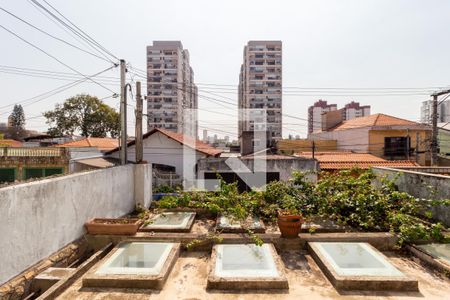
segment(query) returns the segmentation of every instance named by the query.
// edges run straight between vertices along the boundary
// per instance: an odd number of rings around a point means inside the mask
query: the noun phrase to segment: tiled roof
[[[330,131],[346,130],[347,129],[368,127],[377,126],[413,126],[422,125],[422,124],[415,122],[395,117],[383,114],[375,114],[364,117],[360,117],[349,120],[344,122],[329,130]]]
[[[190,147],[194,145],[195,143],[195,150],[211,156],[216,156],[223,152],[221,151],[223,150],[218,149],[200,141],[188,136],[184,135],[180,133],[176,133],[172,131],[167,130],[157,128],[159,129],[153,129],[155,130],[180,143],[180,144],[184,144]]]
[[[108,138],[98,138],[88,137],[90,138],[85,138],[80,140],[66,143],[55,146],[58,147],[66,147],[64,148],[71,147],[97,147],[99,150],[104,151],[108,151],[118,147],[118,139]]]
[[[298,159],[298,157],[294,156],[285,155],[273,154],[268,154],[265,156],[266,160],[289,160]],[[242,156],[241,159],[253,159],[256,157],[253,155],[245,155],[247,156]],[[258,155],[257,156],[258,158]]]
[[[20,147],[22,146],[22,142],[16,140],[10,139],[0,139],[0,147]]]
[[[210,156],[216,156],[220,155],[223,151],[200,141],[191,137],[184,135],[180,133],[176,133],[165,129],[155,128],[143,135],[143,139],[145,139],[157,132],[158,132],[180,143],[189,147],[193,148],[199,152],[203,153]],[[119,148],[117,147],[105,153],[110,154],[119,150]],[[131,146],[135,144],[135,140],[128,142],[127,147]]]
[[[404,160],[386,160],[382,158],[366,153],[338,152],[316,152],[314,156],[320,164],[320,168],[323,170],[350,169],[356,167],[362,169],[368,169],[375,166],[388,167],[414,167],[419,165],[412,161]],[[295,154],[300,157],[312,158],[312,152],[303,152]]]

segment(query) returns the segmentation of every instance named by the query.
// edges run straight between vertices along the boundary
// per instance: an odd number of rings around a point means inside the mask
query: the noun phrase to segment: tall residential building
[[[308,134],[315,132],[324,130],[333,124],[337,124],[343,121],[349,120],[360,117],[369,116],[371,109],[370,105],[361,106],[359,102],[355,102],[353,101],[347,104],[342,108],[338,110],[336,104],[328,104],[327,101],[319,100],[313,106],[309,107],[308,112]]]
[[[343,113],[343,119],[346,120],[350,120],[359,117],[369,116],[371,111],[371,107],[372,106],[368,105],[361,106],[359,102],[356,102],[352,101],[344,106]]]
[[[247,45],[244,47],[243,60],[241,67],[239,79],[239,93],[238,101],[240,109],[264,109],[267,111],[266,128],[257,128],[246,114],[241,114],[238,126],[240,140],[241,140],[243,131],[268,131],[271,139],[281,139],[282,135],[282,41],[249,41]]]
[[[315,101],[314,105],[309,107],[308,110],[308,134],[318,131],[322,130],[322,114],[328,112],[337,110],[337,105],[335,104],[328,104],[327,101],[320,100],[316,102]]]
[[[450,122],[450,100],[448,100],[441,102],[438,106],[438,123],[445,123]],[[432,100],[429,100],[422,102],[421,113],[421,121],[422,123],[431,124],[432,122],[432,108],[433,102]]]
[[[188,49],[183,49],[181,41],[153,41],[153,45],[147,46],[147,100],[148,130],[155,128],[162,128],[197,138],[198,123],[193,115],[184,114],[185,109],[198,109],[198,91],[194,81],[194,73],[190,65]]]

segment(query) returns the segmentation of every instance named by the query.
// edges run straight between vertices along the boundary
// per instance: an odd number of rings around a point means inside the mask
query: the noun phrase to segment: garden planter
[[[281,233],[282,238],[297,238],[301,228],[301,226],[303,222],[302,216],[298,214],[288,214],[284,212],[279,212],[278,214],[278,218],[277,222]]]
[[[141,220],[137,219],[119,218],[114,219],[112,218],[96,218],[85,223],[86,230],[89,234],[98,235],[135,235],[137,231],[141,224]]]

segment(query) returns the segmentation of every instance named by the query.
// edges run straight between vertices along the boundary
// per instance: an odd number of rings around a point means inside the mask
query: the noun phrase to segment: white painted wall
[[[315,140],[337,140],[337,150],[358,152],[365,153],[369,152],[369,127],[365,128],[357,128],[349,130],[341,130],[326,132],[322,132],[314,133],[310,134],[309,138]]]
[[[5,187],[0,189],[0,285],[11,278],[84,234],[84,223],[94,217],[119,217],[132,211],[135,206],[135,173],[136,165],[122,166],[76,174]],[[141,173],[151,174],[151,164],[140,165]],[[151,196],[151,180],[146,188],[148,200]]]
[[[157,132],[143,140],[143,159],[149,163],[154,164],[161,164],[174,167],[177,174],[181,177],[183,176],[183,156],[184,154],[187,160],[190,156],[195,156],[195,161],[201,158],[205,158],[207,156],[196,151],[186,151],[183,154],[183,145],[159,132]],[[133,145],[128,147],[127,153],[129,161],[135,162],[135,145]],[[110,156],[118,159],[120,155],[118,150],[110,155]],[[193,168],[192,172],[194,172]]]

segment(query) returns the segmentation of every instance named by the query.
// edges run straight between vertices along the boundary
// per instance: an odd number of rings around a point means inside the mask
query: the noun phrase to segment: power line
[[[54,56],[41,48],[26,40],[12,31],[0,24],[0,27],[29,45],[43,53],[55,60],[64,66],[75,72],[80,75],[89,80],[93,82],[107,90],[113,93],[115,92],[100,83],[96,82],[96,81],[89,77],[87,77],[80,72],[68,65],[63,62],[59,59]]]
[[[27,103],[22,106],[28,106],[33,104],[44,100],[54,95],[64,91],[70,88],[82,83],[88,79],[84,78],[61,86],[55,89],[49,91],[30,98],[25,99],[20,101],[16,101],[15,103],[11,104],[1,107],[0,108],[1,109],[12,106],[16,104],[18,104]],[[110,67],[106,69],[96,73],[88,77],[94,77],[108,71],[115,67]],[[10,112],[3,112],[5,113],[0,113],[1,116]],[[33,102],[28,102],[31,101]]]
[[[53,6],[45,0],[42,0],[50,7],[59,15],[77,29],[84,37],[85,40],[86,38],[88,42],[92,43],[97,47],[112,57],[119,61],[119,58],[113,54],[104,47],[84,31],[66,17],[58,10]],[[55,16],[59,21],[60,19],[53,14],[36,0],[31,0],[38,5],[53,16]],[[63,23],[65,24],[67,25],[64,21]],[[73,29],[72,27],[68,29]]]
[[[0,10],[2,10],[6,13],[26,24],[31,27],[48,36],[59,41],[76,49],[86,53],[90,55],[105,61],[110,62],[110,60],[108,60],[102,57],[91,52],[81,48],[56,36],[53,35],[41,29],[27,21],[21,18],[7,10],[1,7],[0,6]]]

